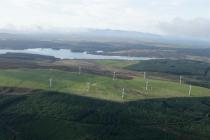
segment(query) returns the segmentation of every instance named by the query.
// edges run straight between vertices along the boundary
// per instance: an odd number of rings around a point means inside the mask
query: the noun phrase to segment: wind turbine
[[[144,80],[146,80],[146,72],[144,72]]]
[[[52,88],[52,78],[50,78],[49,81],[49,87]]]
[[[125,90],[123,87],[122,92],[122,100],[124,100]]]
[[[116,74],[116,72],[114,72],[113,75],[113,80],[115,80]]]
[[[182,85],[182,76],[180,74],[180,85]]]
[[[191,96],[192,85],[190,83],[189,90],[189,96]]]
[[[79,76],[81,73],[81,66],[79,66],[78,70]]]

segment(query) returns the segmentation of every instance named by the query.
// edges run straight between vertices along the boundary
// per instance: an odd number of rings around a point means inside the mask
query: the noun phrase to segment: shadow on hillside
[[[16,138],[22,140],[32,139],[47,140],[64,140],[68,139],[81,140],[137,140],[142,139],[151,140],[176,139],[197,140],[202,139],[207,140],[210,136],[209,132],[210,114],[210,97],[194,98],[182,98],[160,99],[141,100],[137,101],[122,103],[108,101],[61,93],[45,91],[39,91],[33,94],[23,95],[0,95],[0,136],[10,138],[5,134],[12,134]]]

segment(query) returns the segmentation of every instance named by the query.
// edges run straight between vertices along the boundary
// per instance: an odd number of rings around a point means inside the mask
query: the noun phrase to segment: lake
[[[20,53],[35,54],[51,56],[53,56],[57,58],[64,59],[92,59],[113,60],[147,60],[154,59],[156,58],[142,57],[137,57],[119,56],[115,56],[101,55],[100,53],[104,52],[102,51],[95,51],[98,52],[98,55],[94,54],[89,54],[86,52],[72,52],[71,50],[67,49],[62,49],[56,50],[58,49],[44,48],[34,48],[36,49],[32,49],[14,50],[4,49],[0,50],[0,54],[13,53]]]

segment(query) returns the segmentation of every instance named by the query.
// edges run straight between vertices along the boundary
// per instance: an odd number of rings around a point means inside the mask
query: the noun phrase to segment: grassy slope
[[[182,75],[200,75],[204,76],[207,74],[204,72],[210,68],[210,64],[208,63],[196,61],[184,60],[168,60],[162,59],[164,60],[156,60],[140,61],[139,63],[129,66],[128,65],[128,69],[140,71],[146,71],[159,72]]]
[[[130,70],[141,71],[155,72],[161,74],[166,73],[172,75],[178,75],[176,76],[182,75],[183,77],[183,81],[185,81],[187,83],[191,83],[191,84],[200,86],[210,88],[210,75],[209,77],[210,69],[210,64],[208,63],[196,61],[184,60],[151,60],[147,61],[142,61],[133,65],[130,65],[126,67],[126,68]]]
[[[168,99],[144,100],[126,103],[119,103],[93,99],[60,93],[44,92],[28,95],[18,96],[13,95],[7,96],[0,95],[0,140],[7,140],[13,139],[22,140],[80,140],[137,140],[141,139],[152,140],[161,140],[165,139],[172,140],[180,139],[191,140],[207,140],[210,136],[209,116],[210,104],[210,98],[180,98]]]
[[[180,86],[179,83],[171,82],[167,81],[153,80],[149,80],[149,84],[147,93],[145,90],[145,80],[141,77],[137,77],[132,80],[122,80],[118,79],[113,81],[111,77],[98,76],[94,75],[86,74],[83,73],[79,76],[78,73],[67,72],[58,70],[28,69],[16,69],[14,70],[0,70],[0,86],[5,86],[18,87],[38,89],[45,89],[49,90],[49,78],[52,77],[54,82],[52,83],[53,87],[51,90],[64,92],[68,93],[71,92],[80,95],[105,99],[109,100],[122,101],[121,97],[122,89],[125,88],[125,100],[133,100],[151,98],[156,98],[179,97],[184,97],[188,96],[189,86],[184,84]],[[210,96],[210,89],[193,86],[192,91],[192,96],[195,97],[206,96]],[[87,91],[88,83],[90,81],[90,87],[89,91]]]

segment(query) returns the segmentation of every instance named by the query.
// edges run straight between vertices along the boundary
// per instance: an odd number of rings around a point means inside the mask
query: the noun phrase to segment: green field
[[[146,89],[146,83],[143,77],[136,77],[131,80],[127,80],[117,79],[113,80],[112,77],[99,76],[83,73],[79,74],[74,72],[68,72],[59,70],[37,69],[10,69],[8,70],[0,70],[0,86],[27,88],[49,90],[62,92],[69,93],[73,93],[79,95],[92,97],[116,101],[126,101],[142,99],[157,98],[182,97],[189,97],[189,85],[184,84],[179,86],[179,83],[167,81],[156,80],[148,79],[149,82],[147,91]],[[192,97],[210,96],[210,89],[200,87],[192,86],[191,98]],[[49,79],[52,78],[52,88],[49,88]],[[124,87],[125,91],[124,99],[122,99],[122,93]]]

